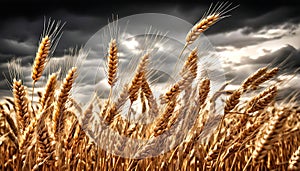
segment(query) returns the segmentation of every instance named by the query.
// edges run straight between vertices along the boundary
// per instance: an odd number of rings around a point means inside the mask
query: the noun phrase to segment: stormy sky
[[[114,14],[119,16],[119,18],[142,13],[161,13],[171,15],[182,19],[192,24],[196,23],[207,9],[211,3],[217,3],[217,1],[184,0],[180,1],[173,0],[163,1],[106,1],[98,0],[93,1],[89,0],[81,1],[34,1],[30,0],[24,1],[6,0],[1,2],[0,11],[0,72],[7,74],[7,62],[14,58],[22,58],[22,66],[26,67],[28,63],[32,63],[43,28],[43,24],[44,18],[52,18],[66,23],[63,29],[63,34],[54,54],[54,58],[65,58],[67,49],[85,45],[90,38],[100,29],[108,23],[108,19]],[[220,21],[206,32],[205,35],[215,49],[218,56],[224,60],[224,68],[227,80],[235,79],[234,83],[239,84],[241,81],[260,67],[268,65],[277,66],[285,61],[281,71],[286,76],[293,75],[296,70],[300,67],[300,2],[296,0],[287,0],[278,2],[274,1],[264,1],[253,0],[244,2],[234,1],[228,1],[233,3],[233,6],[239,5],[240,6],[229,13],[231,16]],[[295,78],[284,87],[284,91],[292,91],[300,88],[300,76],[298,73]],[[1,91],[0,96],[7,95],[8,87],[3,74],[1,74],[0,79]],[[30,77],[30,71],[24,73],[25,77]]]

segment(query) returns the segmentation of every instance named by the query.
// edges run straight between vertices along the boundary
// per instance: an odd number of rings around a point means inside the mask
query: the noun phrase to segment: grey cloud
[[[0,10],[0,17],[3,23],[0,27],[0,64],[4,63],[13,57],[20,55],[23,59],[22,65],[25,66],[32,61],[36,51],[40,34],[42,33],[44,16],[65,22],[66,21],[65,31],[54,55],[64,58],[66,49],[71,47],[83,45],[98,29],[107,24],[107,19],[110,18],[112,13],[118,14],[121,18],[129,15],[148,12],[155,13],[164,13],[176,16],[185,20],[191,23],[195,23],[208,8],[210,2],[188,1],[181,2],[177,1],[175,3],[155,1],[147,2],[124,2],[114,3],[109,1],[103,2],[99,5],[95,2],[88,1],[72,2],[63,1],[57,2],[54,0],[45,8],[41,3],[32,1],[20,2],[17,7],[13,2],[15,0],[11,0],[9,7],[14,7],[14,12],[6,14],[5,10]],[[285,24],[284,28],[289,28],[292,35],[295,29],[293,23],[299,23],[298,5],[285,4],[284,7],[275,3],[271,3],[265,6],[259,1],[255,2],[238,2],[242,5],[232,12],[232,17],[224,19],[208,30],[207,35],[215,35],[219,33],[226,33],[243,28],[242,35],[249,35],[265,29],[271,28],[281,24]],[[291,52],[296,53],[291,57],[297,62],[291,63],[293,68],[299,67],[299,50],[290,48],[283,51],[267,55],[255,61],[245,57],[243,63],[250,63],[246,68],[244,64],[239,68],[226,68],[228,79],[234,78],[238,75],[238,80],[245,78],[255,71],[259,67],[271,63],[277,64],[284,59],[279,56],[286,56]],[[269,39],[264,38],[242,37],[234,37],[226,38],[221,35],[215,38],[216,45],[222,46],[230,44],[238,48],[263,42]],[[6,67],[0,67],[0,71],[8,72]],[[167,63],[173,63],[172,58],[167,58]],[[94,78],[88,77],[84,81],[89,81]],[[4,40],[12,40],[16,43],[7,42]],[[27,82],[30,83],[30,77],[26,77]],[[163,76],[161,82],[165,81],[167,78]],[[104,78],[104,75],[100,75],[99,79]],[[17,45],[21,44],[27,45],[23,47]],[[3,9],[7,6],[1,5]],[[274,62],[274,58],[279,59]]]
[[[266,55],[258,57],[257,59],[253,59],[249,57],[242,57],[241,59],[241,63],[230,64],[230,65],[224,68],[227,81],[228,80],[233,80],[232,84],[238,85],[245,79],[252,74],[257,70],[262,67],[269,66],[270,68],[275,67],[279,67],[280,69],[280,73],[289,74],[295,74],[295,73],[300,67],[300,51],[294,48],[293,46],[288,45],[274,52],[266,54]],[[299,70],[298,73],[300,73]]]
[[[298,23],[300,22],[300,18],[299,15],[295,15],[297,12],[298,14],[298,9],[295,7],[280,7],[276,9],[274,9],[274,10],[259,16],[247,19],[244,22],[245,25],[251,28],[251,31],[254,32],[266,26],[272,27],[272,26],[284,23],[288,23],[290,22],[294,23]]]
[[[0,39],[0,50],[3,55],[4,53],[4,56],[7,56],[11,58],[14,57],[18,56],[35,55],[36,46],[34,45],[30,42],[19,42],[15,40],[11,39]],[[4,62],[8,60],[6,59],[1,56],[1,60],[0,62]]]
[[[280,66],[280,68],[285,70],[287,72],[293,72],[297,69],[300,68],[300,51],[296,49],[292,46],[290,45],[288,45],[272,53],[259,57],[257,58],[259,59],[252,59],[248,57],[242,57],[241,59],[241,63],[237,65],[239,65],[245,63],[245,64],[268,65],[271,67]]]
[[[247,26],[247,27],[240,28],[240,29],[225,33],[221,33],[212,35],[209,35],[208,37],[212,43],[216,46],[232,46],[235,48],[240,48],[253,45],[257,45],[257,44],[272,40],[274,40],[289,36],[295,34],[295,30],[299,28],[299,24],[285,23],[281,23],[283,24],[270,27],[272,26],[265,26],[260,29],[255,30],[252,28]],[[279,30],[276,32],[269,32],[270,29],[274,29]],[[257,35],[262,35],[260,36]]]
[[[242,81],[252,74],[258,69],[266,65],[258,64],[252,64],[244,63],[242,64],[236,65],[235,67],[231,66],[225,67],[224,66],[225,76],[228,81],[232,81],[230,82],[235,85],[240,85]]]
[[[271,39],[255,37],[245,37],[241,35],[239,36],[231,36],[229,37],[223,34],[221,34],[213,37],[209,37],[209,38],[214,45],[217,46],[232,46],[236,48],[240,48],[252,45],[255,45],[266,41]]]

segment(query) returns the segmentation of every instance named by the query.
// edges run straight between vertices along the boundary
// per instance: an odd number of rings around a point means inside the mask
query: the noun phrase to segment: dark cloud
[[[215,34],[208,36],[209,40],[216,46],[218,47],[223,46],[231,46],[235,48],[241,48],[253,45],[255,45],[268,41],[280,39],[286,37],[290,37],[296,34],[296,30],[299,29],[299,24],[287,23],[282,23],[281,25],[273,26],[265,26],[259,30],[256,30],[249,26],[238,29],[227,33],[223,33]],[[273,29],[273,33],[272,31],[271,29]]]
[[[232,80],[231,84],[236,85],[240,85],[247,77],[251,75],[260,68],[263,67],[268,66],[269,68],[278,67],[280,68],[280,72],[278,75],[282,74],[286,75],[289,74],[293,75],[296,74],[300,74],[299,70],[300,66],[300,51],[299,49],[295,49],[294,47],[290,45],[286,45],[286,46],[274,52],[270,52],[263,56],[258,57],[257,59],[253,59],[249,57],[243,57],[239,60],[242,62],[238,63],[230,64],[231,65],[224,67],[225,75],[227,80]],[[285,90],[286,94],[290,92]]]
[[[0,13],[0,72],[7,71],[6,62],[14,57],[23,57],[22,66],[32,62],[36,52],[40,34],[42,33],[44,16],[65,22],[64,33],[57,47],[55,55],[61,57],[65,54],[65,50],[71,47],[84,45],[89,38],[91,36],[102,27],[107,24],[107,19],[111,18],[112,14],[118,14],[120,18],[139,13],[163,13],[173,15],[183,19],[191,23],[197,22],[212,2],[216,3],[216,1],[211,1],[187,0],[182,1],[176,0],[167,0],[161,1],[157,0],[145,1],[107,1],[98,0],[70,1],[52,0],[45,3],[31,0],[23,1],[10,0],[1,2]],[[236,48],[257,44],[269,40],[266,38],[261,38],[247,37],[247,35],[260,31],[278,27],[278,25],[284,25],[283,29],[289,29],[291,34],[295,34],[295,27],[294,23],[300,23],[299,9],[300,4],[298,0],[293,1],[287,0],[278,2],[253,0],[251,1],[233,1],[233,6],[240,4],[239,7],[230,13],[232,16],[221,21],[214,27],[210,28],[206,34],[209,35],[215,35],[219,33],[226,33],[243,28],[241,35],[245,37],[217,38],[216,45],[222,46],[230,44]],[[294,69],[300,66],[299,51],[290,45],[271,54],[261,57],[257,60],[245,57],[240,65],[249,64],[247,67],[243,66],[238,69],[227,68],[229,79],[234,78],[238,75],[238,81],[248,76],[259,67],[271,63],[276,65],[282,62],[289,54],[293,54],[287,63]],[[0,74],[0,81],[5,79]],[[241,69],[246,72],[240,72]],[[161,81],[167,78],[163,77]]]
[[[50,17],[67,23],[64,29],[65,33],[62,38],[60,44],[58,45],[56,54],[62,56],[65,49],[70,47],[79,46],[85,43],[90,36],[103,26],[107,24],[107,20],[113,13],[123,17],[138,13],[165,13],[179,17],[189,22],[194,23],[199,19],[208,8],[213,1],[200,2],[195,0],[181,1],[160,1],[156,0],[152,1],[110,1],[90,0],[74,2],[72,1],[59,1],[55,0],[45,4],[38,1],[20,1],[10,0],[1,3],[0,12],[0,18],[2,23],[0,27],[0,47],[0,53],[5,54],[9,54],[13,56],[31,55],[34,51],[30,52],[17,46],[13,47],[15,52],[5,52],[8,48],[3,47],[6,43],[2,39],[14,40],[19,43],[25,42],[31,45],[37,45],[42,29],[44,16]],[[233,6],[240,4],[240,7],[231,12],[232,16],[221,21],[216,26],[209,29],[207,35],[233,30],[244,27],[249,28],[243,32],[247,34],[258,30],[267,25],[269,26],[279,24],[283,22],[297,22],[299,17],[298,12],[299,3],[292,1],[286,1],[283,3],[271,2],[273,3],[262,3],[258,1],[240,2],[232,1]],[[262,41],[262,38],[248,40],[248,43],[253,44]],[[237,41],[236,45],[244,46],[246,41]]]
[[[298,23],[300,20],[299,14],[298,16],[297,14],[299,9],[296,7],[290,7],[282,6],[284,7],[279,7],[271,11],[259,16],[247,19],[244,22],[247,26],[253,28],[250,30],[254,31],[262,28],[263,27],[268,26],[272,28],[272,26],[284,23],[290,22],[295,23],[293,22]]]
[[[248,37],[241,35],[237,35],[227,36],[223,34],[220,34],[220,35],[209,37],[209,39],[212,43],[214,45],[220,48],[217,50],[222,50],[221,46],[232,46],[235,48],[240,48],[252,45],[255,45],[272,39],[260,37]],[[276,38],[271,38],[274,39],[278,39]]]
[[[237,65],[249,64],[256,65],[268,65],[271,67],[279,66],[282,69],[286,71],[284,72],[295,72],[299,67],[300,69],[300,51],[296,49],[292,46],[290,45],[286,45],[286,46],[272,53],[269,53],[266,55],[258,57],[258,59],[252,59],[248,57],[242,57],[241,59],[241,63]]]
[[[0,48],[0,52],[4,54],[6,55],[4,56],[10,56],[10,58],[13,57],[19,56],[34,55],[34,51],[36,50],[36,46],[34,43],[34,45],[30,42],[27,41],[23,42],[19,42],[13,39],[0,39],[0,44],[1,44]],[[5,57],[0,59],[0,62],[7,62],[7,60]]]

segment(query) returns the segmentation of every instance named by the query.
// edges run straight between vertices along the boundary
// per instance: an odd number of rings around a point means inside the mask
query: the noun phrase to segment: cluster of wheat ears
[[[13,100],[8,99],[0,105],[0,170],[258,170],[300,170],[300,116],[300,107],[295,100],[291,99],[281,103],[276,102],[276,96],[281,82],[274,81],[280,68],[273,68],[263,67],[243,81],[240,87],[231,91],[223,91],[224,87],[214,94],[210,95],[211,82],[208,77],[197,79],[198,61],[198,53],[195,49],[190,51],[180,72],[181,78],[164,93],[159,100],[155,98],[148,79],[147,67],[152,54],[145,54],[141,57],[132,80],[122,88],[116,100],[111,100],[112,93],[103,103],[95,99],[86,109],[82,109],[71,96],[70,92],[78,73],[76,66],[72,67],[67,73],[64,79],[60,80],[56,72],[49,76],[43,92],[39,93],[39,102],[33,102],[33,98],[28,97],[28,90],[21,80],[13,80],[12,86],[13,92]],[[89,124],[94,119],[93,115],[98,115],[107,127],[126,137],[136,139],[149,139],[157,137],[169,131],[175,126],[172,133],[177,135],[186,134],[178,145],[159,155],[150,157],[138,158],[129,158],[112,154],[98,144],[105,143],[109,144],[110,140],[98,130],[94,138],[89,137]],[[43,35],[32,67],[33,93],[35,84],[41,78],[46,64],[56,45],[60,29],[48,29]],[[191,30],[187,35],[185,48],[192,44],[205,30],[224,17],[228,9],[228,5],[224,3],[211,8]],[[131,103],[141,99],[142,116],[147,117],[154,117],[154,122],[147,124],[141,124],[129,122],[120,115],[124,105],[127,100]],[[107,60],[107,80],[112,90],[118,78],[118,42],[113,38],[109,45]],[[216,114],[210,105],[222,93],[228,97],[224,100],[224,114]],[[146,154],[150,154],[153,149],[146,145],[141,148],[132,147],[132,151],[141,156]],[[216,128],[203,140],[200,136],[210,124],[217,124]],[[113,147],[121,152],[129,149],[124,149],[126,141],[110,143]],[[191,118],[195,121],[187,131],[179,131]],[[100,112],[92,112],[96,104],[100,107]],[[79,119],[76,112],[83,116]],[[243,96],[248,100],[242,101]]]

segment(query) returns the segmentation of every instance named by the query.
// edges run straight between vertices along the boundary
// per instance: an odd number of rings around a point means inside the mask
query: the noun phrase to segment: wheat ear
[[[150,117],[154,117],[158,115],[159,112],[158,105],[151,89],[146,78],[144,76],[143,78],[143,83],[141,89],[142,87],[142,92],[143,92],[145,97],[147,98],[149,109],[149,113]]]
[[[264,74],[266,73],[268,68],[267,67],[263,67],[263,68],[258,69],[255,73],[250,76],[242,83],[242,87],[245,92],[249,86],[256,80]]]
[[[185,62],[184,66],[183,66],[181,71],[180,74],[182,77],[189,72],[191,72],[193,75],[195,79],[197,75],[197,71],[198,65],[197,66],[198,58],[198,49],[196,48],[192,50],[189,55]]]
[[[274,87],[274,90],[270,92],[265,96],[261,98],[258,99],[251,107],[247,109],[246,113],[251,113],[256,111],[261,110],[268,106],[276,96],[277,94],[277,89],[278,88]]]
[[[48,56],[50,51],[51,41],[47,34],[42,40],[39,46],[38,51],[35,58],[32,70],[32,79],[34,82],[34,83],[40,79],[42,75],[42,73],[45,67],[46,60]]]
[[[259,85],[265,82],[273,77],[278,73],[279,69],[280,68],[274,68],[270,70],[265,73],[264,74],[264,75],[259,78],[252,83],[251,88],[254,90],[256,90]]]
[[[131,107],[134,101],[136,101],[138,97],[138,92],[142,85],[142,80],[145,75],[146,75],[147,71],[147,65],[149,62],[149,54],[145,54],[141,59],[136,71],[133,79],[132,80],[128,90],[129,93],[130,105],[128,113],[128,117],[130,118],[131,117],[130,115],[131,111]]]
[[[179,58],[181,57],[185,49],[197,39],[198,39],[199,36],[209,28],[220,20],[228,16],[226,16],[227,13],[237,7],[230,8],[231,4],[227,4],[227,2],[224,3],[218,4],[216,4],[213,8],[212,5],[213,5],[212,3],[209,9],[203,16],[192,28],[186,36],[186,42],[179,56]]]
[[[171,117],[175,109],[176,105],[176,95],[171,101],[170,100],[166,106],[165,110],[159,118],[154,122],[153,127],[152,137],[156,137],[164,133],[165,132]]]
[[[134,78],[133,78],[130,86],[128,91],[129,91],[130,96],[129,97],[132,104],[136,99],[137,101],[138,95],[138,91],[140,88],[142,84],[142,80],[146,73],[146,69],[149,58],[149,54],[147,54],[142,57],[140,62],[137,68]]]
[[[283,126],[286,120],[287,116],[289,116],[291,112],[289,111],[291,110],[283,110],[275,113],[275,115],[267,126],[267,127],[262,133],[262,137],[258,139],[254,150],[251,156],[254,162],[257,162],[263,159],[267,155],[268,151],[272,149],[273,144],[276,142],[277,138],[280,133]]]
[[[151,153],[151,150],[153,150],[153,139],[151,139],[152,138],[156,137],[164,133],[165,132],[168,125],[168,122],[173,113],[176,106],[176,98],[173,98],[167,105],[163,113],[159,117],[153,124],[151,129],[152,131],[150,136],[150,140],[145,146],[139,147],[140,148],[135,155],[136,156],[143,156],[143,155]],[[129,164],[126,170],[132,170],[137,167],[140,160],[141,159],[133,159]]]
[[[38,120],[36,128],[37,130],[37,141],[38,153],[37,162],[33,169],[34,170],[38,170],[42,168],[40,167],[53,167],[53,166],[55,162],[54,156],[55,150],[55,143],[56,143],[53,139],[51,133],[50,135],[49,130],[45,122],[46,118],[51,112],[48,107],[48,109],[44,109],[41,113],[41,115],[39,119]]]
[[[111,107],[108,110],[108,108],[107,103],[104,108],[104,109],[101,114],[107,124],[111,125],[115,118],[116,117],[127,100],[129,96],[128,87],[127,83],[126,86],[125,84],[122,91],[119,96],[119,97],[115,103],[112,103]]]
[[[241,89],[237,89],[239,90],[235,90],[230,97],[226,100],[224,110],[225,114],[229,113],[230,111],[234,109],[239,102],[240,100],[240,98],[243,92]]]
[[[261,102],[259,103],[264,103],[268,101],[265,101],[271,98],[275,98],[270,96],[275,96],[275,95],[277,91],[277,87],[275,86],[271,86],[269,87],[251,99],[249,101],[246,105],[245,110],[246,108],[246,112],[253,112],[257,110],[259,110],[259,105],[263,105],[261,104],[256,105],[259,100]],[[267,96],[269,97],[266,97]],[[261,100],[262,99],[264,100]]]
[[[112,39],[109,44],[108,54],[107,61],[107,71],[108,83],[110,86],[110,90],[107,104],[109,105],[112,94],[113,87],[116,81],[117,81],[117,77],[118,61],[118,51],[117,44],[115,39]]]
[[[182,78],[171,87],[169,91],[167,91],[164,95],[160,96],[161,104],[165,104],[167,103],[176,96],[182,91],[186,89],[192,82],[197,76],[197,63],[198,59],[197,50],[196,47],[194,50],[190,52],[189,56],[186,61],[184,66],[181,71],[180,74]]]
[[[52,22],[50,18],[47,24],[45,19],[44,24],[44,30],[42,35],[40,36],[42,37],[40,41],[37,53],[33,64],[31,76],[33,81],[32,84],[32,102],[33,104],[33,100],[35,84],[41,77],[45,68],[46,64],[49,60],[50,58],[53,54],[60,38],[62,34],[61,30],[63,29],[64,24],[61,25],[60,21],[56,22],[55,20],[53,21]]]
[[[108,79],[108,84],[112,87],[115,85],[113,84],[117,81],[117,77],[118,59],[118,54],[117,56],[118,51],[117,44],[115,39],[112,39],[109,45],[108,55],[107,60],[108,60],[107,63],[108,67],[107,71]]]
[[[53,73],[55,74],[52,74],[49,78],[47,83],[46,86],[45,90],[42,96],[40,101],[42,108],[43,109],[44,109],[51,105],[54,100],[54,96],[57,84],[57,74]]]
[[[22,84],[21,81],[18,81],[14,80],[13,85],[14,105],[15,103],[17,121],[20,132],[22,133],[29,124],[30,122],[30,115],[28,110],[29,104],[27,97],[27,94],[25,88]]]
[[[60,89],[60,92],[57,100],[55,104],[53,118],[53,129],[56,136],[59,137],[59,135],[63,128],[64,123],[63,122],[65,108],[65,104],[67,101],[73,84],[75,80],[77,67],[72,67],[68,72],[68,73],[66,76]]]

